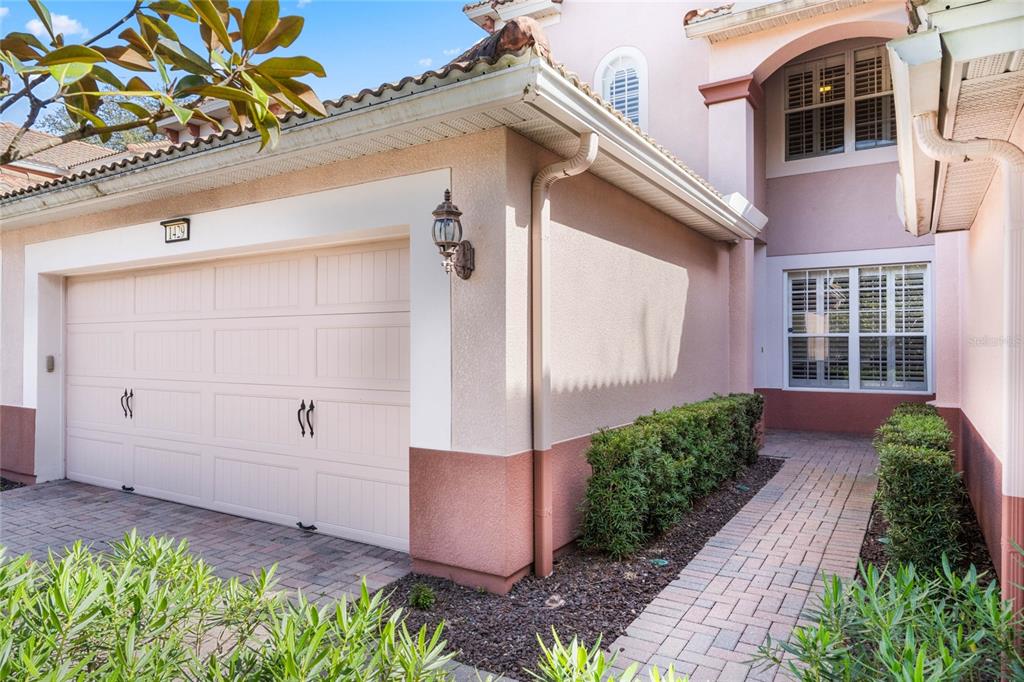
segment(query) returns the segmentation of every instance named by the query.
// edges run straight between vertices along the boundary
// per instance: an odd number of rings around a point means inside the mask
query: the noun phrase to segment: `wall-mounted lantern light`
[[[185,241],[190,239],[190,218],[177,218],[175,219],[167,220],[160,223],[164,228],[165,232],[165,243],[169,243],[181,241]]]
[[[468,279],[474,268],[474,253],[473,248],[469,241],[462,241],[462,228],[460,219],[462,212],[451,201],[451,190],[445,190],[444,200],[433,212],[434,219],[432,232],[434,241],[443,259],[443,266],[447,273],[455,272],[461,279]]]

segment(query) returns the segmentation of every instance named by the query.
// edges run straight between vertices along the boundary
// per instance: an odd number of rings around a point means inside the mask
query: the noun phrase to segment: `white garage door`
[[[68,279],[66,327],[66,466],[70,479],[106,486],[279,523],[314,525],[322,532],[403,550],[408,548],[409,337],[409,243],[389,242]]]

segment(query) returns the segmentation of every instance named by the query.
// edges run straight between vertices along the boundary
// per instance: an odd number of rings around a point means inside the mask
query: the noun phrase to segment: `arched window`
[[[598,68],[595,77],[595,83],[600,87],[602,97],[627,118],[642,128],[646,128],[647,120],[647,76],[646,61],[643,55],[638,49],[631,47],[619,47],[605,56]]]

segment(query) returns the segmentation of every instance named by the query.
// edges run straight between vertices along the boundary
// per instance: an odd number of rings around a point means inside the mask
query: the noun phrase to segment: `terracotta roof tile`
[[[80,141],[71,141],[46,150],[25,159],[27,161],[43,163],[65,169],[111,155],[113,150],[102,146]],[[22,138],[23,143],[30,147],[58,139],[54,136],[37,130],[29,129]],[[5,122],[0,122],[0,148],[5,149],[19,129],[17,125]]]
[[[690,10],[684,17],[684,26],[731,13],[734,3],[729,3],[715,7],[705,8]]]

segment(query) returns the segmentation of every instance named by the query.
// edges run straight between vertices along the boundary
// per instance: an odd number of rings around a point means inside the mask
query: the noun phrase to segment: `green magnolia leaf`
[[[116,105],[132,114],[141,120],[149,117],[153,113],[138,103],[127,101],[118,101]]]
[[[132,91],[152,91],[152,88],[144,80],[137,76],[132,76],[127,83],[126,89]]]
[[[86,63],[66,63],[48,67],[49,72],[58,83],[62,85],[66,85],[74,82],[82,78],[91,72],[92,64]]]
[[[254,66],[259,72],[271,78],[284,77],[288,78],[310,74],[320,77],[324,77],[325,73],[321,64],[307,57],[297,56],[295,57],[277,57],[268,59],[261,63]]]
[[[204,86],[208,83],[202,76],[191,74],[180,79],[177,83],[174,90],[173,97],[178,98],[192,94],[197,94],[196,90]]]
[[[74,106],[65,101],[63,106],[67,109],[73,120],[80,122],[83,120],[87,121],[97,128],[104,127],[106,124],[100,117],[89,111]]]
[[[105,56],[100,52],[94,49],[80,45],[69,45],[71,46],[62,47],[48,53],[38,60],[38,64],[42,66],[49,66],[78,63],[81,64],[90,64],[105,61]]]
[[[156,0],[147,6],[149,9],[162,15],[172,15],[180,17],[194,23],[198,21],[198,15],[186,4],[177,0]]]
[[[211,0],[189,0],[192,7],[199,16],[201,23],[209,28],[217,38],[223,48],[230,51],[232,42],[225,25],[220,12]]]
[[[259,54],[264,54],[270,52],[279,47],[287,47],[291,45],[301,32],[304,24],[304,17],[291,15],[289,16],[281,17],[277,24],[266,38],[256,47],[255,52]]]
[[[29,0],[29,3],[43,24],[51,38],[55,37],[53,33],[52,22],[50,12],[40,0]]]
[[[279,4],[277,0],[262,0],[248,3],[241,26],[243,47],[247,49],[252,49],[260,45],[277,25],[279,13]]]
[[[132,28],[127,28],[119,34],[120,38],[126,42],[139,53],[144,54],[152,54],[152,46],[148,43]]]
[[[124,83],[110,71],[104,67],[94,64],[92,70],[92,74],[99,80],[119,90],[125,89]]]
[[[181,125],[185,125],[190,121],[193,115],[193,110],[178,105],[169,97],[165,96],[161,98],[167,106],[173,113]]]
[[[200,73],[215,77],[216,72],[204,58],[183,44],[179,42],[165,38],[161,38],[158,43],[158,50],[162,47],[161,53],[174,65],[191,73]]]
[[[159,36],[178,42],[179,39],[176,33],[170,25],[159,17],[144,15],[146,14],[137,14],[140,24],[147,26]]]

